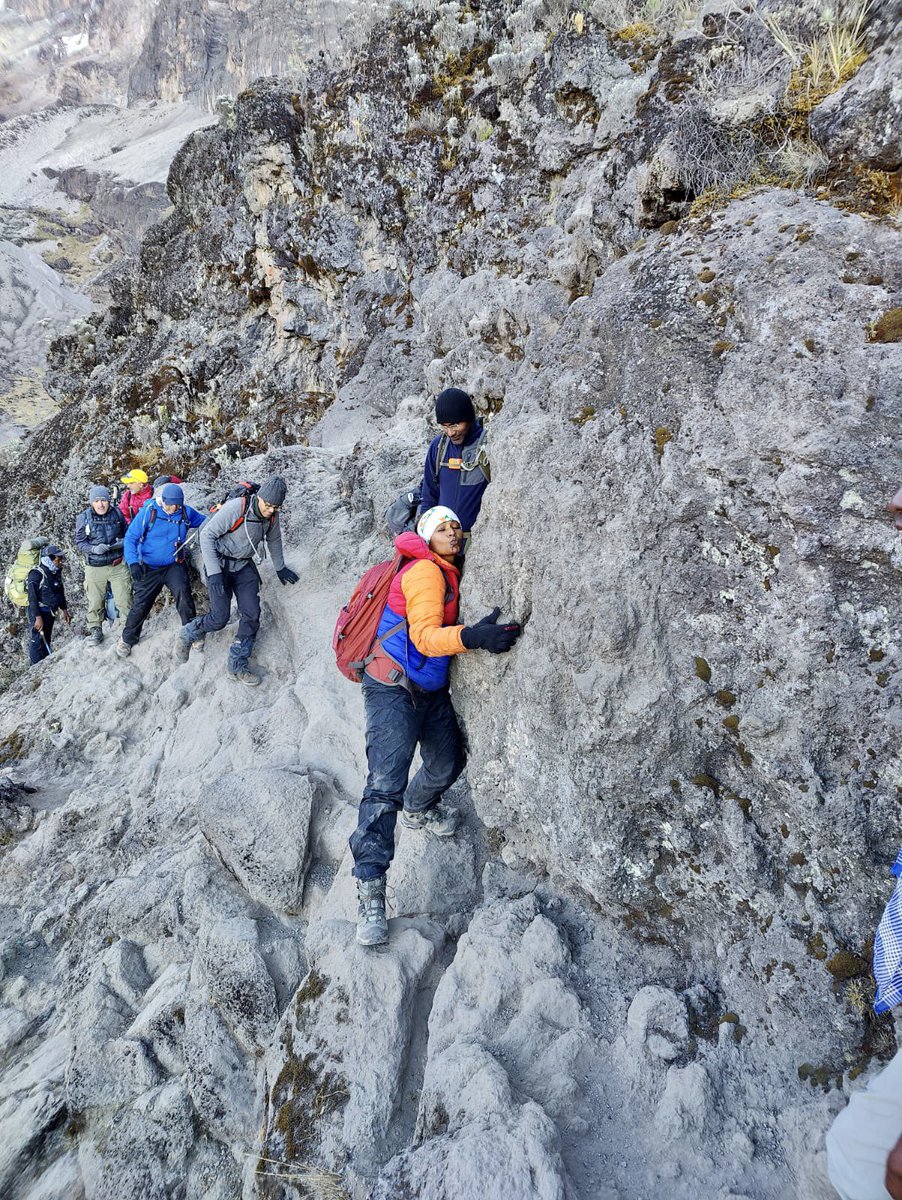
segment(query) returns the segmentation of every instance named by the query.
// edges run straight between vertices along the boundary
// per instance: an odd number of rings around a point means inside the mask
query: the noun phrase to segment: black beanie
[[[471,397],[461,389],[451,387],[444,390],[437,397],[435,407],[437,424],[456,424],[462,422],[475,423],[476,416]]]
[[[257,498],[278,508],[282,506],[286,496],[287,488],[284,479],[278,476],[273,476],[266,480],[260,487],[257,493]]]

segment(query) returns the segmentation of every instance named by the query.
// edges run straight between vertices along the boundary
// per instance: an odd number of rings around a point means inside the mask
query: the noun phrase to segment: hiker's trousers
[[[375,879],[385,873],[393,857],[396,821],[399,810],[424,811],[434,806],[462,772],[466,760],[461,733],[447,686],[430,693],[413,685],[412,693],[402,686],[383,684],[365,675],[362,685],[366,719],[366,750],[369,771],[359,810],[358,826],[348,841],[356,864],[352,873],[361,880]],[[410,769],[418,743],[423,764],[408,784]]]
[[[843,1200],[888,1200],[889,1194],[883,1186],[888,1155],[902,1134],[902,1051],[899,1051],[883,1070],[877,1073],[864,1088],[853,1093],[848,1105],[837,1116],[826,1136],[829,1179]]]
[[[162,567],[150,567],[145,565],[142,572],[134,582],[134,598],[122,634],[122,641],[129,646],[134,646],[138,641],[145,621],[155,601],[164,587],[168,588],[173,596],[182,626],[194,619],[196,611],[186,567],[183,563],[173,563]]]
[[[39,614],[43,621],[43,634],[31,627],[28,650],[30,663],[34,665],[49,656],[52,633],[55,621],[55,615],[49,611],[39,610]]]
[[[220,630],[228,623],[233,596],[240,616],[236,639],[245,642],[249,639],[252,646],[259,629],[261,609],[259,595],[260,578],[256,566],[249,561],[236,573],[225,569],[222,574],[224,592],[214,592],[210,594],[210,611],[192,625],[192,637],[195,641],[203,634]]]
[[[105,614],[107,587],[108,583],[113,593],[115,604],[121,618],[126,619],[130,611],[133,600],[133,588],[129,569],[123,561],[115,564],[103,566],[85,565],[85,587],[87,606],[86,628],[90,631],[101,626]]]

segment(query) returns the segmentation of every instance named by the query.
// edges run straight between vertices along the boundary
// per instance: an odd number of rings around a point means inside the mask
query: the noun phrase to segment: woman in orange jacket
[[[520,633],[518,624],[496,625],[499,608],[471,627],[458,624],[460,570],[456,563],[462,544],[461,524],[452,510],[439,506],[422,514],[415,533],[402,533],[395,541],[396,549],[410,560],[394,579],[378,630],[376,657],[367,665],[363,686],[366,720],[366,741],[369,772],[360,807],[358,825],[350,839],[358,891],[357,942],[370,947],[389,940],[385,909],[386,872],[393,856],[395,825],[400,810],[402,826],[446,838],[456,831],[457,815],[439,805],[440,798],[459,776],[465,763],[461,734],[448,689],[450,657],[476,648],[499,654],[510,650]],[[418,744],[423,764],[408,784],[409,769]]]

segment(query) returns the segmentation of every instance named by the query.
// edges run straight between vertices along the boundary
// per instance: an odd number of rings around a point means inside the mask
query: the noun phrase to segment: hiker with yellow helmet
[[[144,504],[153,494],[153,488],[150,483],[147,475],[143,470],[136,468],[121,477],[121,482],[126,486],[119,503],[119,508],[129,525]]]

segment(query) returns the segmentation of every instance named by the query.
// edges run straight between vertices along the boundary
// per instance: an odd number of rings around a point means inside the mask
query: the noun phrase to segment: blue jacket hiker
[[[40,662],[51,653],[51,637],[57,613],[61,612],[67,622],[71,621],[62,579],[62,567],[65,557],[61,549],[54,545],[48,545],[42,550],[38,567],[32,569],[26,577],[27,607],[26,618],[30,629],[29,648],[29,659],[32,664]]]
[[[437,505],[449,508],[457,514],[466,540],[478,517],[484,492],[490,481],[490,469],[485,446],[485,431],[482,421],[477,419],[470,395],[460,389],[450,388],[440,393],[436,400],[436,420],[443,430],[432,442],[427,453],[421,490],[420,514]]]
[[[183,627],[197,615],[182,549],[190,531],[204,522],[205,515],[185,504],[183,490],[178,484],[167,483],[163,488],[160,498],[147,502],[129,525],[125,536],[124,553],[133,582],[133,603],[116,649],[120,657],[127,657],[139,639],[143,625],[157,597],[165,586],[172,594]]]

